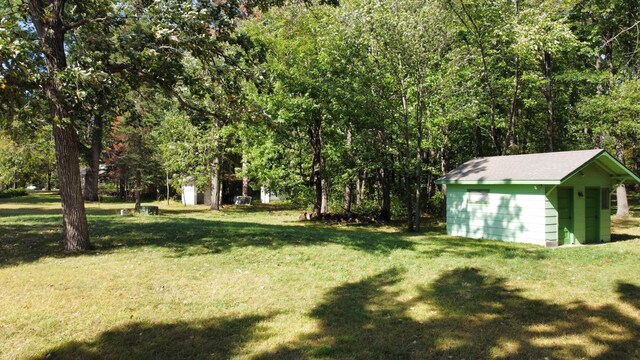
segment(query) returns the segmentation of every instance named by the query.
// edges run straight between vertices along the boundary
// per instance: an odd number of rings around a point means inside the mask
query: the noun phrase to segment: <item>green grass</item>
[[[296,221],[299,210],[277,207],[232,208],[214,214],[201,207],[161,206],[161,216],[117,216],[118,209],[133,206],[117,203],[89,204],[88,209],[91,234],[97,249],[83,255],[62,253],[60,242],[61,220],[59,198],[47,193],[0,201],[0,358],[96,359],[197,358],[207,359],[334,358],[344,359],[399,358],[475,359],[480,358],[543,358],[640,359],[640,219],[634,218],[614,222],[614,244],[551,249],[528,245],[447,237],[441,224],[429,224],[430,231],[409,235],[391,226],[324,226]]]

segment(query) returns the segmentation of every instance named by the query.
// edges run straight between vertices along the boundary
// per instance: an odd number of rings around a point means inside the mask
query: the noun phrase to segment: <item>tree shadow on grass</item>
[[[231,319],[223,318],[216,318],[194,322],[181,322],[162,324],[134,323],[112,329],[101,334],[94,341],[84,342],[71,341],[59,347],[50,350],[44,355],[33,359],[186,359],[227,359],[232,357],[247,341],[256,339],[259,323],[270,317],[255,315]]]
[[[499,253],[502,258],[510,259],[521,258],[542,260],[548,258],[550,250],[543,247],[517,243],[493,240],[476,239],[434,235],[432,241],[426,244],[422,250],[422,253],[430,257],[455,256],[455,257],[472,258],[491,256]]]
[[[398,250],[417,251],[417,244],[425,257],[450,256],[466,257],[487,256],[497,256],[505,258],[544,258],[545,249],[532,249],[524,246],[490,241],[483,241],[446,237],[439,234],[428,234],[420,238],[409,237],[401,233],[392,233],[371,229],[330,227],[312,224],[279,225],[197,218],[185,216],[158,216],[144,218],[95,215],[89,217],[90,231],[95,250],[80,254],[62,252],[60,216],[37,215],[26,218],[28,226],[18,222],[0,223],[0,267],[35,261],[44,257],[84,256],[115,251],[122,248],[153,247],[169,249],[172,255],[178,257],[221,253],[245,247],[261,247],[275,250],[287,247],[325,246],[332,244],[367,253],[386,254]]]
[[[402,270],[391,269],[358,282],[342,285],[326,294],[324,301],[309,314],[319,322],[318,332],[300,338],[272,352],[261,354],[260,359],[296,359],[319,358],[352,359],[356,358],[379,359],[387,358],[480,359],[489,358],[542,359],[546,358],[637,359],[640,355],[638,340],[640,325],[636,319],[627,316],[611,305],[597,307],[578,302],[565,305],[525,297],[520,290],[508,287],[505,278],[486,275],[474,268],[458,268],[443,274],[433,283],[419,291],[420,296],[402,302],[402,293],[392,288],[402,280]],[[418,320],[411,315],[416,308],[421,309],[424,317]]]
[[[632,284],[623,282],[619,282],[618,285],[617,292],[620,296],[621,300],[633,306],[640,311],[640,287]],[[637,335],[640,336],[640,334]]]
[[[294,226],[259,224],[255,223],[168,216],[148,217],[144,221],[134,218],[123,218],[116,216],[93,216],[89,218],[90,231],[95,250],[81,254],[63,253],[61,243],[61,225],[58,217],[52,216],[45,217],[37,216],[29,219],[37,223],[26,226],[18,223],[0,224],[0,266],[15,265],[22,263],[35,261],[44,257],[59,257],[89,255],[113,251],[122,248],[147,247],[159,247],[171,250],[173,255],[178,257],[219,253],[246,247],[260,247],[272,249],[279,249],[289,246],[323,246],[329,244],[334,244],[360,251],[372,253],[387,253],[399,249],[413,249],[414,243],[396,235],[382,232],[364,232],[340,229],[317,228],[313,226]]]
[[[317,228],[313,226],[298,226],[276,225],[245,222],[212,220],[192,218],[158,218],[150,223],[127,224],[119,222],[115,223],[105,219],[99,219],[92,222],[96,244],[100,249],[107,250],[112,247],[123,246],[129,247],[138,246],[158,246],[172,249],[177,256],[183,256],[225,252],[236,248],[253,247],[263,247],[271,249],[278,249],[289,246],[320,246],[328,244],[336,244],[355,250],[373,253],[387,253],[399,249],[412,249],[414,244],[398,236],[391,236],[387,233],[360,232],[340,229]]]

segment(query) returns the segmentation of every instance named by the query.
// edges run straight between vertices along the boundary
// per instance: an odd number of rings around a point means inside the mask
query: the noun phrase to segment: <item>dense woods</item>
[[[0,187],[31,186],[60,189],[65,219],[65,249],[80,250],[91,247],[83,201],[97,201],[101,192],[135,200],[138,207],[145,194],[156,199],[174,195],[186,181],[194,181],[200,190],[208,192],[212,211],[221,208],[224,194],[234,191],[243,177],[254,191],[264,187],[310,208],[314,218],[330,212],[373,212],[379,219],[404,218],[409,230],[420,230],[423,214],[439,216],[446,190],[434,184],[437,177],[472,157],[594,148],[604,148],[637,173],[640,102],[640,1],[631,0],[585,0],[555,1],[375,0],[243,2],[116,1],[10,0],[0,6]],[[617,190],[619,204],[623,204],[627,193],[623,183]]]

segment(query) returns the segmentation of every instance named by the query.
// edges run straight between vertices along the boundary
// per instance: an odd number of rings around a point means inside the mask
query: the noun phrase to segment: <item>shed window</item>
[[[487,204],[489,199],[489,190],[487,189],[475,189],[473,190],[468,190],[469,199],[469,203],[476,204]]]
[[[604,210],[608,210],[610,205],[609,203],[610,203],[609,189],[603,188],[601,190],[601,209]]]

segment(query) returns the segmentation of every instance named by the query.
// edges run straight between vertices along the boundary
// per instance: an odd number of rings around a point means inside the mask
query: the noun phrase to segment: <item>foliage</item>
[[[139,132],[149,131],[148,156],[136,159],[154,164],[146,181],[157,189],[165,184],[167,173],[171,185],[178,189],[189,176],[203,190],[218,182],[248,176],[253,187],[263,186],[320,209],[321,204],[329,204],[330,211],[377,211],[418,220],[423,210],[437,216],[444,196],[435,179],[472,157],[603,147],[636,169],[640,158],[637,144],[639,59],[637,34],[640,9],[636,1],[564,1],[530,0],[471,2],[460,0],[417,1],[375,0],[314,1],[186,2],[172,1],[146,3],[99,0],[92,7],[66,2],[64,8],[68,29],[64,39],[68,66],[49,75],[47,61],[23,3],[13,0],[3,4],[0,25],[0,121],[14,143],[6,143],[17,156],[0,158],[4,178],[17,168],[31,168],[21,149],[30,133],[51,125],[50,102],[38,86],[55,80],[86,161],[97,136],[107,147],[106,162],[118,140],[94,130],[102,126],[109,128],[117,117],[137,122]]]
[[[10,189],[0,190],[0,198],[9,198],[23,196],[29,195],[26,189],[22,188],[8,188]]]

